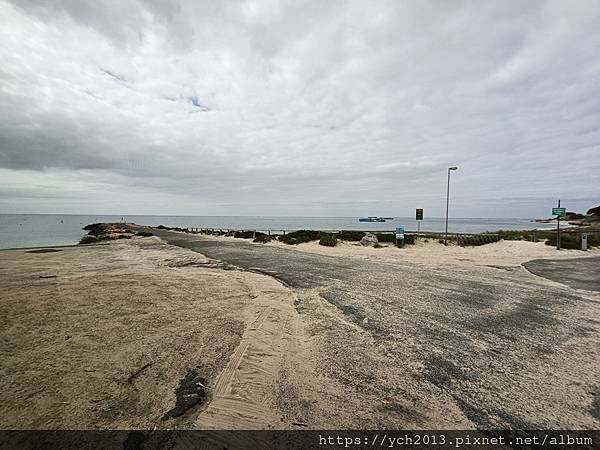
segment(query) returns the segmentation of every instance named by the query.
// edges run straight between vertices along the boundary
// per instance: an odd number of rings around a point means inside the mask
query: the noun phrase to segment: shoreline
[[[155,226],[162,224],[169,226],[190,227],[210,227],[228,229],[278,229],[295,230],[302,229],[325,230],[357,230],[368,232],[378,229],[389,232],[393,232],[397,223],[404,223],[406,229],[417,229],[417,225],[412,218],[400,218],[394,222],[368,224],[364,227],[353,218],[337,218],[265,217],[248,220],[241,218],[216,216],[212,218],[204,216],[193,217],[173,216],[175,219],[165,216],[125,216],[126,221]],[[84,233],[81,228],[90,223],[99,222],[118,222],[122,216],[99,216],[73,215],[69,216],[53,215],[0,215],[0,247],[15,248],[76,244]],[[548,226],[536,226],[531,222],[521,222],[522,219],[478,219],[454,219],[459,222],[454,226],[450,220],[450,232],[475,233],[491,232],[501,229],[532,229],[545,230]],[[431,233],[443,233],[443,222],[431,219],[422,222],[423,231],[427,231],[429,223]]]

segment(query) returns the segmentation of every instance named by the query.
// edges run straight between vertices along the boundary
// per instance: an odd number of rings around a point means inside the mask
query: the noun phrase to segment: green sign
[[[552,208],[552,215],[561,216],[565,216],[566,214],[566,208],[560,208],[556,207],[558,208]]]
[[[416,211],[416,220],[418,221],[423,220],[423,209],[421,208],[417,208]]]

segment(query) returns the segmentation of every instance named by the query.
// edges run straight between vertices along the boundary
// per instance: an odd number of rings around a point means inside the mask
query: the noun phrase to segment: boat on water
[[[374,216],[368,216],[370,217],[363,218],[359,218],[359,222],[385,222],[387,218],[380,217]]]

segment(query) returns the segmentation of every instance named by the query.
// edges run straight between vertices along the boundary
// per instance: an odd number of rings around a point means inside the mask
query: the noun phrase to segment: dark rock
[[[170,418],[178,417],[182,415],[195,405],[203,403],[206,400],[205,379],[199,376],[197,372],[193,369],[189,369],[184,378],[179,382],[179,386],[175,389],[176,399],[175,407],[164,414],[162,420],[167,420]]]
[[[590,215],[600,217],[600,206],[598,206],[593,208],[592,208],[587,211],[587,215]]]

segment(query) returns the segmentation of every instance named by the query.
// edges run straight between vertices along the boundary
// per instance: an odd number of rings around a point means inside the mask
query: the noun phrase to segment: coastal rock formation
[[[587,215],[596,216],[596,217],[600,217],[600,206],[599,206],[592,208],[587,211]]]
[[[367,233],[361,238],[360,243],[363,246],[369,246],[374,247],[378,244],[378,240],[376,236],[371,233]]]
[[[82,244],[90,244],[105,240],[127,239],[131,239],[135,232],[118,223],[96,223],[87,225],[82,229],[88,231],[88,235],[84,236],[79,243]],[[151,233],[145,233],[145,235],[151,235]]]

